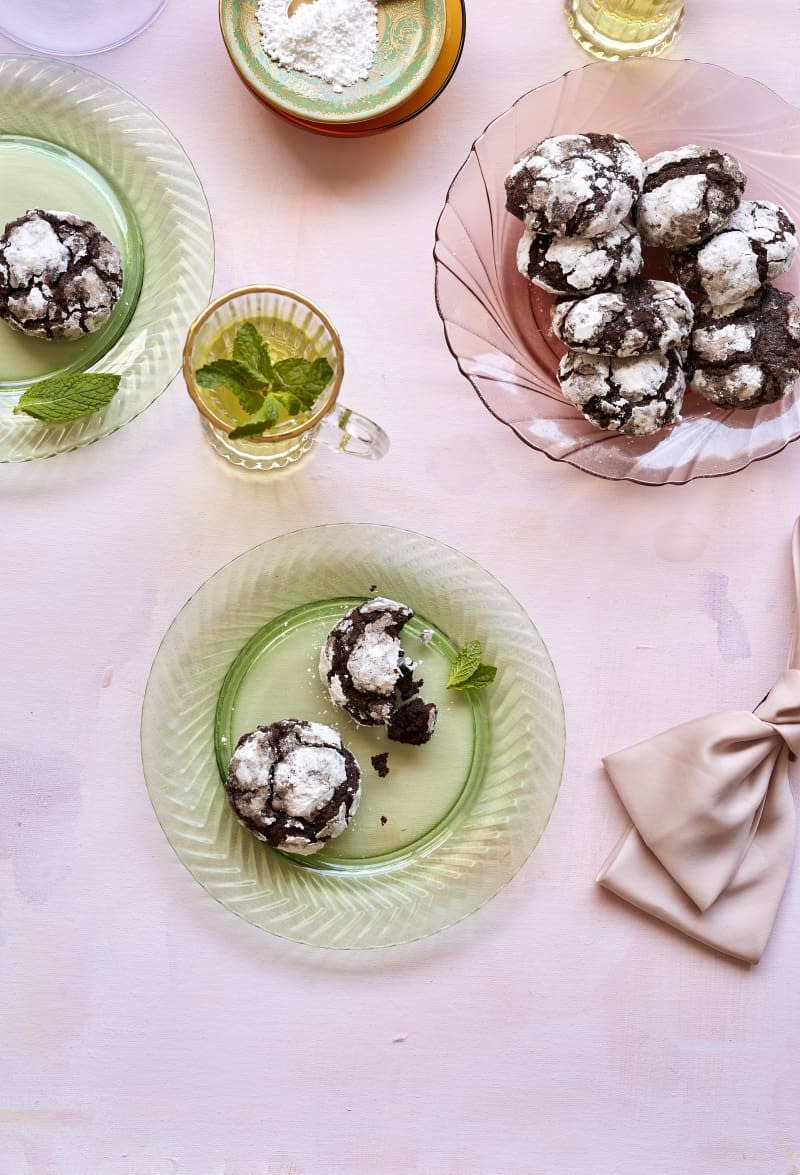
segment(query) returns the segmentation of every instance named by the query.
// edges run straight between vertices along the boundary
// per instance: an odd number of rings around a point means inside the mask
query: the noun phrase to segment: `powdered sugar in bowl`
[[[188,332],[183,354],[183,372],[187,390],[199,411],[207,437],[216,452],[239,467],[263,471],[283,468],[301,459],[317,441],[341,453],[374,459],[385,456],[390,440],[382,428],[369,419],[337,402],[344,373],[344,355],[340,337],[328,317],[313,303],[298,293],[277,287],[253,286],[236,289],[215,300],[199,315]],[[273,364],[300,359],[324,365],[329,374],[315,399],[301,409],[289,399],[290,412],[284,408],[274,423],[244,438],[230,435],[253,419],[255,405],[249,414],[223,379],[213,388],[197,374],[200,368],[233,358],[236,335],[245,323],[259,333]]]
[[[220,0],[220,24],[223,38],[232,62],[245,84],[266,104],[293,118],[315,123],[338,125],[355,124],[381,116],[414,96],[435,68],[444,44],[447,25],[447,0],[391,0],[391,4],[370,0],[321,0],[288,9],[288,0]]]

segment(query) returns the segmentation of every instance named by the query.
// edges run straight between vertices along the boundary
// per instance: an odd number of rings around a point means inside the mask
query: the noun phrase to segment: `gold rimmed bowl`
[[[293,118],[323,125],[347,125],[381,117],[407,102],[425,83],[436,67],[443,49],[448,18],[448,0],[386,0],[378,5],[378,40],[375,61],[367,79],[347,87],[340,93],[323,80],[280,65],[269,57],[262,47],[260,26],[257,15],[258,0],[220,0],[219,15],[223,39],[233,65],[249,89],[267,104]]]

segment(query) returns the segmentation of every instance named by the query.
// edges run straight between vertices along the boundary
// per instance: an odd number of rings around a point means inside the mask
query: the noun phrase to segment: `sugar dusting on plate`
[[[287,0],[260,0],[257,15],[262,34],[262,45],[268,56],[279,64],[324,79],[338,94],[346,87],[366,79],[374,62],[378,42],[376,0],[314,0],[300,5],[291,17],[287,13]]]

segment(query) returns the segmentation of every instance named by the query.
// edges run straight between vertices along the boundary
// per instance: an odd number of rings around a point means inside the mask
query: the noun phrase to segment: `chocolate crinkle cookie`
[[[775,278],[790,268],[797,247],[796,228],[785,209],[771,202],[743,200],[723,230],[709,239],[669,256],[670,269],[683,288],[706,298],[715,314],[732,313],[757,291],[764,282]]]
[[[517,249],[517,265],[520,272],[534,284],[550,292],[559,294],[576,293],[588,295],[609,289],[623,283],[636,276],[642,268],[642,250],[638,232],[628,222],[622,222],[608,233],[594,237],[555,237],[535,233],[526,227]]]
[[[596,354],[627,357],[657,350],[664,351],[674,348],[681,350],[687,346],[693,322],[693,306],[680,286],[668,282],[636,278],[620,288],[579,299],[565,299],[552,307],[552,324],[555,335],[570,348]]]
[[[319,672],[333,705],[346,710],[355,721],[362,725],[390,725],[401,711],[413,705],[422,682],[413,680],[414,663],[406,657],[400,641],[400,632],[414,613],[407,605],[382,597],[376,597],[350,609],[330,632],[320,653]],[[433,733],[434,718],[428,737]],[[411,738],[397,741],[417,741]],[[437,708],[431,704],[434,715]]]
[[[643,162],[629,143],[618,135],[586,133],[550,137],[530,148],[517,161],[505,179],[506,205],[509,212],[523,220],[533,232],[565,236],[593,237],[609,232],[627,216],[641,189],[643,177]]]
[[[558,373],[562,394],[597,428],[635,436],[648,436],[679,420],[685,388],[685,377],[680,354],[674,349],[665,354],[654,352],[627,358],[594,355],[571,351],[562,358]]]
[[[123,270],[119,250],[95,225],[68,212],[46,211],[36,209],[7,224],[0,239],[0,316],[11,326],[27,334],[53,339],[75,339],[99,329],[109,318],[121,294],[123,283]]]
[[[710,148],[688,145],[679,149],[662,152],[645,161],[645,176],[643,188],[632,214],[644,244],[678,251],[703,240],[725,227],[740,202],[745,186],[746,178],[738,162],[732,155]]]
[[[766,284],[740,309],[729,315],[714,315],[708,303],[700,306],[692,335],[690,356],[694,371],[692,389],[714,404],[739,408],[751,408],[774,402],[785,395],[800,375],[800,305],[791,295]]]
[[[259,839],[286,852],[308,856],[323,848],[328,841],[342,833],[358,809],[361,793],[361,777],[358,763],[333,729],[323,724],[290,719],[259,727],[239,738],[230,762],[224,789],[238,821]]]
[[[376,597],[348,611],[329,633],[320,655],[319,671],[333,704],[346,710],[360,725],[383,725],[387,723],[395,707],[395,693],[403,671],[404,655],[399,636],[402,629],[414,612],[403,604],[381,597]]]

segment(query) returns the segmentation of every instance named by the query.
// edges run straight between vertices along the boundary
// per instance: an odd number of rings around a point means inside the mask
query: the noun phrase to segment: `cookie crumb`
[[[380,818],[381,825],[384,826],[388,823],[388,818],[382,815]]]
[[[413,670],[415,667],[415,662],[404,662],[401,666],[400,675],[397,681],[396,687],[401,699],[406,702],[419,693],[424,683],[424,679],[413,680]]]
[[[433,630],[429,628],[425,628],[419,635],[419,641],[424,645],[428,645],[433,638],[434,634]]]
[[[378,585],[376,584],[372,584],[370,588],[370,592],[376,592],[378,589]]]
[[[417,697],[393,712],[387,727],[388,736],[390,740],[418,746],[428,742],[434,732],[437,716],[437,708],[434,703],[427,703]]]
[[[384,778],[389,774],[388,757],[388,751],[372,756],[371,762],[375,770],[380,778]]]

